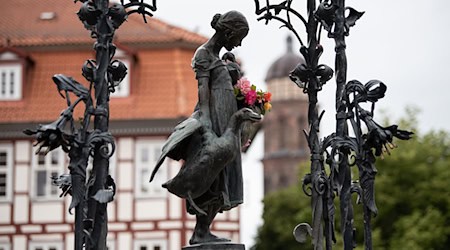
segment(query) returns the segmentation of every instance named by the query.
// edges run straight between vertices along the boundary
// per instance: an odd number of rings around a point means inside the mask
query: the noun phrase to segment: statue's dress
[[[212,125],[212,129],[219,137],[223,134],[230,118],[237,110],[237,104],[232,84],[232,79],[225,63],[215,55],[204,47],[200,46],[197,50],[192,60],[192,66],[198,79],[202,77],[208,77],[210,94],[209,102],[210,116]],[[220,206],[219,211],[229,210],[243,202],[243,186],[241,160],[241,155],[238,151],[236,159],[226,166],[220,173],[207,192],[194,200],[199,207],[207,211],[207,206],[214,204]],[[190,207],[188,201],[188,212],[193,213],[196,211]]]

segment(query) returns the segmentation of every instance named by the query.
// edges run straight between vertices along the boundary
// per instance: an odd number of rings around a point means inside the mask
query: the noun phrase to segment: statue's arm
[[[198,83],[198,98],[199,112],[199,119],[203,126],[207,128],[211,128],[212,127],[211,123],[210,114],[209,104],[210,100],[210,88],[209,84],[210,78],[210,71],[211,61],[210,56],[206,49],[200,47],[196,52],[194,56],[193,63],[192,65],[195,72]]]
[[[199,102],[200,118],[200,122],[207,128],[211,128],[210,110],[209,107],[210,94],[209,81],[209,77],[201,77],[199,78],[198,79],[198,96]]]

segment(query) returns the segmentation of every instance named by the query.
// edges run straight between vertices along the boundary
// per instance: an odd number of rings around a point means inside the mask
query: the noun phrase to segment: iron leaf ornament
[[[79,0],[81,5],[77,15],[85,28],[91,31],[91,37],[96,40],[94,47],[96,58],[87,60],[82,67],[82,75],[88,83],[87,87],[73,78],[62,74],[55,74],[52,79],[60,96],[66,100],[67,107],[54,122],[48,124],[40,125],[34,130],[28,129],[23,132],[28,135],[34,136],[36,142],[33,146],[39,146],[36,152],[46,154],[60,147],[68,154],[70,159],[68,167],[70,174],[63,174],[58,177],[52,177],[52,184],[58,186],[62,191],[61,196],[71,195],[72,199],[68,209],[70,214],[75,208],[75,239],[74,250],[91,249],[96,249],[106,250],[106,237],[107,227],[106,204],[113,201],[116,190],[114,179],[108,174],[109,164],[109,158],[113,155],[115,148],[114,137],[108,132],[109,116],[109,105],[110,93],[114,92],[127,74],[127,68],[124,63],[118,60],[113,60],[117,47],[112,43],[115,31],[125,22],[130,14],[137,13],[143,16],[143,20],[147,23],[146,16],[153,16],[152,11],[156,11],[156,0],[150,4],[140,0],[121,1],[110,5],[108,0]],[[81,101],[85,106],[83,118],[78,122],[74,122],[73,113]],[[93,163],[92,171],[87,172],[90,159]],[[71,100],[75,96],[75,101]]]
[[[300,223],[293,231],[295,239],[300,242],[305,242],[307,236],[311,236],[314,250],[332,249],[335,242],[335,214],[338,210],[341,216],[340,230],[342,234],[345,250],[356,248],[353,206],[351,196],[355,193],[358,197],[358,203],[363,206],[364,238],[365,249],[372,249],[371,218],[378,213],[375,197],[376,157],[382,157],[396,147],[393,139],[408,140],[414,133],[399,129],[397,125],[382,126],[374,120],[375,104],[385,96],[387,86],[379,80],[372,80],[364,85],[357,80],[347,81],[347,66],[345,37],[349,36],[349,30],[365,14],[345,5],[345,0],[307,0],[305,17],[292,7],[292,0],[273,3],[269,0],[265,0],[265,6],[261,7],[259,1],[255,0],[256,14],[261,16],[256,20],[265,20],[266,24],[273,20],[279,21],[296,36],[301,46],[300,51],[306,62],[296,66],[289,75],[291,80],[308,95],[309,102],[308,117],[309,129],[304,131],[311,154],[310,173],[306,174],[302,181],[302,188],[305,194],[311,198],[312,224]],[[336,132],[322,139],[318,135],[322,114],[317,109],[317,94],[334,75],[336,80]],[[320,42],[322,28],[328,32],[328,37],[335,39],[335,69],[319,62],[323,49]],[[304,44],[292,22],[291,17],[298,18],[306,31],[306,44]],[[357,166],[359,176],[352,176],[351,166]],[[370,110],[364,109],[362,103],[369,103]],[[335,198],[339,198],[339,210],[335,206]]]

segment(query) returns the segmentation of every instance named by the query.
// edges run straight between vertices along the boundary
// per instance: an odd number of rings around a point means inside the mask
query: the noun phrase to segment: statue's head
[[[249,26],[247,21],[244,15],[237,11],[230,11],[224,14],[216,14],[213,18],[211,25],[216,31],[216,32],[221,34],[223,38],[223,43],[225,48],[229,51],[235,47],[240,46],[242,41],[247,35],[249,31]]]

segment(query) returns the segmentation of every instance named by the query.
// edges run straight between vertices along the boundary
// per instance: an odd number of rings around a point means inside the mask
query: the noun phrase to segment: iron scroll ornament
[[[87,60],[82,67],[82,74],[89,84],[87,88],[73,78],[58,73],[52,78],[62,98],[66,99],[67,107],[56,121],[45,125],[40,125],[34,130],[27,129],[23,133],[35,137],[36,141],[35,146],[40,146],[35,152],[46,154],[60,146],[70,156],[69,167],[70,174],[64,174],[58,177],[52,177],[52,183],[62,189],[61,197],[69,194],[73,197],[68,212],[75,208],[75,233],[74,250],[80,250],[85,249],[106,250],[107,220],[106,206],[114,199],[116,188],[114,180],[108,173],[109,165],[109,159],[113,154],[115,149],[114,138],[108,131],[109,117],[109,105],[110,93],[114,92],[127,73],[127,68],[123,62],[113,59],[117,47],[112,43],[115,32],[130,14],[139,13],[147,23],[146,16],[152,16],[151,11],[156,11],[156,0],[153,0],[151,5],[143,1],[131,0],[127,3],[123,1],[110,5],[108,0],[79,0],[82,4],[77,14],[86,29],[91,30],[91,37],[96,39],[94,47],[96,54],[96,58]],[[74,122],[73,113],[79,103],[85,103],[85,108],[83,117],[80,122]],[[93,168],[89,176],[87,171],[89,159],[93,159]],[[72,103],[71,96],[76,96],[76,100]],[[90,124],[93,119],[93,130]]]
[[[378,210],[376,206],[374,184],[377,171],[375,167],[376,158],[394,148],[393,137],[406,141],[412,137],[412,132],[401,130],[395,125],[384,127],[373,120],[376,101],[384,97],[387,87],[381,81],[373,80],[364,85],[356,80],[346,82],[347,65],[345,37],[349,35],[349,30],[364,13],[345,6],[345,0],[327,0],[321,1],[307,0],[307,19],[292,7],[293,0],[287,0],[277,4],[273,4],[266,0],[266,7],[260,8],[259,0],[255,0],[256,14],[261,16],[257,20],[265,20],[266,24],[273,19],[279,21],[296,36],[301,46],[300,51],[306,62],[298,65],[290,74],[291,80],[308,95],[309,102],[308,117],[309,128],[305,133],[311,153],[311,171],[303,178],[303,190],[312,199],[312,224],[301,223],[294,230],[294,237],[300,242],[305,242],[309,234],[315,249],[331,249],[336,241],[335,230],[335,217],[336,209],[334,203],[336,196],[340,199],[339,205],[342,220],[340,224],[345,250],[356,248],[355,236],[353,207],[351,203],[351,194],[356,192],[363,207],[365,249],[372,249],[371,230],[370,223],[372,215],[376,215]],[[322,28],[328,32],[328,37],[335,39],[336,105],[336,132],[320,140],[318,136],[320,123],[323,113],[319,114],[317,110],[317,94],[326,82],[332,78],[334,71],[326,65],[318,63],[323,50],[320,41]],[[305,27],[307,35],[306,46],[291,21],[291,17],[297,17]],[[357,181],[352,181],[350,166],[357,166],[359,174]],[[361,103],[371,103],[371,110],[365,110]],[[349,129],[353,130],[354,136],[349,136]],[[368,129],[364,134],[362,125]],[[285,13],[285,18],[280,17]]]

